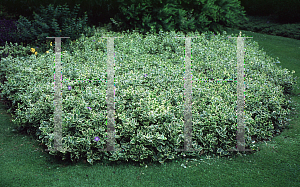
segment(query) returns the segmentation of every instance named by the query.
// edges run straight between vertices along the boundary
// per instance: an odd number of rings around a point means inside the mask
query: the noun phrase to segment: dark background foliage
[[[166,0],[87,0],[89,1],[81,0],[46,0],[42,1],[32,0],[2,0],[0,4],[6,6],[7,11],[18,15],[22,15],[30,19],[33,19],[33,11],[37,12],[37,9],[39,9],[40,5],[46,6],[51,3],[55,6],[60,5],[68,4],[71,11],[75,4],[80,4],[80,10],[79,15],[81,18],[86,10],[89,18],[88,23],[99,26],[101,22],[101,24],[106,24],[111,22],[110,18],[112,18],[121,11],[122,7],[126,9],[128,6],[135,5],[135,7],[143,2],[149,7],[161,8],[163,4],[170,3],[176,5],[180,5],[182,9],[190,10],[194,9],[194,11],[199,13],[201,11],[200,7],[194,5],[201,2],[205,3],[210,1],[204,0],[195,0],[191,1],[185,0],[174,0],[170,1]],[[272,15],[276,16],[276,20],[282,23],[294,23],[299,22],[300,18],[300,0],[290,0],[286,1],[278,0],[238,0],[241,2],[241,6],[245,9],[247,15],[265,16]],[[217,4],[221,4],[225,0],[214,0]],[[230,2],[231,0],[227,1]]]
[[[91,17],[90,21],[96,20],[101,18],[101,20],[109,20],[109,17],[113,17],[111,14],[112,10],[110,10],[111,4],[114,4],[114,1],[103,0],[97,1],[98,0],[93,1],[73,0],[45,0],[41,1],[31,0],[2,0],[0,4],[6,7],[7,12],[9,12],[18,15],[23,15],[23,16],[28,18],[29,19],[33,19],[33,11],[37,12],[41,5],[45,7],[49,5],[49,4],[53,4],[55,8],[58,5],[64,5],[66,2],[69,6],[71,11],[76,4],[80,4],[80,10],[78,14],[80,18],[81,17],[83,16],[85,11],[87,11],[88,15],[88,17]],[[29,8],[23,8],[25,7],[23,6],[27,7]]]
[[[65,0],[57,1],[58,0],[51,1],[21,0],[1,0],[1,5],[5,6],[7,12],[13,13],[17,16],[13,19],[19,19],[20,14],[29,20],[34,20],[35,18],[33,12],[38,13],[41,11],[41,6],[47,7],[50,3],[54,5],[54,7],[67,4],[71,12],[74,9],[76,4],[80,4],[80,9],[78,13],[78,17],[83,17],[85,12],[87,12],[89,26],[94,25],[98,26],[112,22],[115,23],[111,29],[117,31],[115,30],[137,29],[144,33],[154,27],[154,31],[158,32],[160,28],[166,31],[175,30],[181,30],[183,31],[199,29],[199,31],[213,30],[214,32],[222,30],[223,25],[236,23],[237,17],[242,15],[238,9],[239,5],[235,5],[235,3],[229,3],[234,0],[226,0],[218,1],[215,3],[206,3],[206,0],[196,0],[191,2],[178,0],[177,1],[165,0],[138,0],[134,1],[124,0],[116,0],[110,1],[106,0],[100,1]],[[122,28],[117,24],[119,22],[123,23]],[[13,29],[15,25],[11,25],[10,28]],[[223,12],[219,12],[219,8],[223,10]],[[116,22],[110,19],[114,18]],[[199,14],[203,12],[203,16]]]
[[[64,6],[59,5],[56,7],[52,7],[54,6],[50,4],[45,7],[42,6],[33,13],[35,19],[31,20],[21,15],[17,21],[11,21],[2,20],[4,27],[1,26],[0,44],[3,46],[10,42],[21,44],[31,44],[35,45],[35,48],[39,48],[39,53],[45,53],[47,45],[49,45],[47,37],[56,36],[67,36],[71,38],[62,39],[62,43],[67,44],[65,47],[67,49],[72,40],[76,40],[80,37],[82,33],[87,33],[84,29],[87,24],[88,18],[86,14],[82,17],[78,17],[77,13],[80,9],[80,5],[74,6],[72,11],[69,11],[67,4],[63,5]],[[13,48],[10,52],[8,47],[7,47],[1,57],[7,57],[8,53],[15,57],[16,53],[12,54]]]
[[[161,29],[165,31],[175,30],[176,31],[180,30],[184,32],[198,30],[199,32],[212,31],[215,33],[224,30],[224,27],[235,27],[239,25],[240,29],[248,30],[246,27],[252,30],[257,28],[247,24],[251,22],[243,17],[243,8],[246,12],[247,16],[272,16],[276,22],[285,23],[291,23],[300,22],[300,14],[298,10],[300,10],[300,0],[291,0],[287,1],[273,0],[195,0],[191,1],[185,0],[91,0],[87,1],[83,0],[47,0],[43,1],[31,0],[1,0],[0,5],[5,6],[5,16],[0,16],[0,20],[2,25],[0,29],[1,33],[0,42],[0,46],[4,46],[5,41],[21,44],[21,42],[16,35],[18,36],[16,25],[20,15],[31,21],[35,19],[33,12],[40,15],[41,5],[47,7],[50,3],[55,7],[67,4],[71,13],[75,9],[75,5],[79,4],[80,8],[76,18],[83,18],[86,11],[88,18],[87,25],[90,26],[102,27],[107,25],[108,29],[113,31],[132,30],[138,30],[144,34],[152,28],[156,33]],[[287,33],[284,27],[271,29],[269,25],[265,23],[260,30],[254,30],[257,32],[268,32],[268,34],[278,35],[286,37],[299,38],[296,26]],[[28,43],[23,41],[24,45]],[[240,6],[237,2],[241,2]]]
[[[274,15],[276,19],[276,21],[282,24],[291,23],[299,23],[300,21],[300,0],[247,0],[240,0],[241,4],[245,9],[247,13],[247,15],[254,16],[265,16]]]
[[[4,46],[6,40],[7,41],[16,42],[18,41],[14,36],[12,33],[13,32],[16,30],[17,30],[17,25],[16,27],[15,22],[18,20],[10,20],[2,19],[4,20],[0,20],[0,24],[2,27],[0,29],[0,46]]]

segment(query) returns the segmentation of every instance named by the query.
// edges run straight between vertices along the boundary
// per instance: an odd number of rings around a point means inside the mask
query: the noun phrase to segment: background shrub
[[[40,9],[41,4],[42,6],[46,7],[50,4],[54,5],[55,8],[59,5],[64,6],[62,5],[67,4],[70,8],[75,6],[76,4],[80,4],[80,9],[78,13],[78,17],[83,17],[86,11],[89,18],[89,21],[88,19],[89,24],[94,23],[93,25],[97,25],[99,21],[97,23],[95,18],[103,20],[102,18],[105,18],[108,22],[113,13],[108,14],[107,10],[111,10],[112,6],[107,4],[115,4],[117,3],[107,0],[87,0],[89,1],[83,0],[58,0],[60,1],[46,0],[41,1],[33,0],[1,0],[0,2],[0,6],[3,5],[8,12],[15,14],[21,15],[32,20],[33,18],[33,11],[38,12]]]
[[[17,23],[17,27],[20,34],[20,41],[32,44],[34,40],[42,52],[46,52],[46,46],[45,42],[48,40],[55,44],[55,42],[53,39],[46,39],[46,37],[55,37],[53,36],[60,37],[58,36],[67,37],[71,38],[62,39],[62,43],[67,45],[63,45],[67,51],[69,45],[72,40],[78,39],[83,32],[85,27],[87,27],[87,22],[88,16],[87,18],[86,12],[83,19],[80,18],[76,19],[77,14],[79,10],[79,5],[75,5],[73,12],[70,12],[66,4],[62,7],[60,5],[54,9],[54,6],[50,4],[47,9],[41,6],[39,15],[34,12],[34,19],[35,20],[31,21],[21,15]]]
[[[242,19],[249,20],[245,17],[245,13],[240,5],[240,2],[236,0],[226,0],[213,2],[185,1],[171,1],[167,0],[157,1],[150,1],[145,0],[134,3],[131,3],[119,1],[120,5],[119,6],[120,13],[116,14],[113,19],[117,22],[114,22],[115,29],[120,25],[124,26],[124,29],[137,29],[144,34],[148,31],[153,30],[151,31],[157,32],[161,29],[164,31],[179,30],[185,33],[188,31],[195,31],[197,30],[201,32],[212,31],[215,33],[223,31],[223,26],[228,26],[235,25],[237,21]]]

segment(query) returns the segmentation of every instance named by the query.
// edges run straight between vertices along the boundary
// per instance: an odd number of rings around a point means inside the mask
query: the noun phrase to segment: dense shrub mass
[[[99,33],[91,38],[83,36],[71,45],[73,52],[65,51],[62,55],[62,70],[63,80],[69,79],[74,80],[97,80],[90,82],[76,81],[63,83],[62,94],[63,114],[62,119],[63,147],[72,150],[68,152],[49,152],[74,161],[85,157],[91,165],[95,160],[124,161],[130,160],[141,162],[148,160],[158,161],[162,163],[166,160],[185,155],[195,156],[204,153],[214,153],[222,156],[231,154],[226,150],[234,148],[236,144],[236,83],[218,82],[201,82],[202,79],[229,79],[236,80],[236,40],[229,39],[225,33],[209,37],[205,34],[193,33],[188,36],[199,36],[192,43],[193,102],[192,106],[193,122],[193,148],[202,150],[191,153],[179,153],[173,150],[183,148],[184,140],[184,84],[183,80],[184,72],[184,39],[174,39],[175,36],[184,37],[183,33],[168,33],[160,32],[159,34],[144,36],[137,33],[132,34],[124,33],[115,37],[125,37],[115,40],[115,108],[116,152],[100,152],[106,145],[107,105],[106,101],[107,57],[107,46],[106,39],[100,39],[101,36],[109,36],[109,33]],[[54,52],[51,48],[46,55],[14,58],[10,56],[0,61],[1,74],[7,77],[5,84],[1,84],[3,96],[12,100],[13,105],[9,111],[15,110],[13,117],[14,124],[27,129],[29,133],[36,134],[39,138],[50,150],[54,146],[54,115],[53,74],[54,70],[53,61]],[[245,126],[245,136],[246,148],[256,149],[251,140],[254,135],[258,140],[265,139],[271,139],[275,133],[280,133],[281,129],[285,127],[286,116],[290,111],[290,101],[283,94],[295,84],[297,79],[289,75],[289,71],[280,69],[275,65],[274,59],[269,57],[263,52],[259,50],[258,45],[250,40],[245,40]],[[210,72],[203,71],[210,68]]]

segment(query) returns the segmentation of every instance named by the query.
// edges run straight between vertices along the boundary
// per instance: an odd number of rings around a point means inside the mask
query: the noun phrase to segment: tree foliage
[[[124,30],[133,28],[139,30],[143,33],[150,32],[157,32],[160,30],[169,31],[173,30],[178,31],[182,31],[185,33],[188,31],[197,31],[204,32],[209,30],[215,33],[222,31],[224,26],[231,26],[237,24],[241,19],[247,21],[248,21],[243,10],[238,0],[199,0],[187,1],[179,0],[175,1],[167,0],[157,0],[153,1],[145,0],[129,1],[121,0],[117,0],[120,12],[113,17],[114,23],[114,30],[118,27],[122,26]]]

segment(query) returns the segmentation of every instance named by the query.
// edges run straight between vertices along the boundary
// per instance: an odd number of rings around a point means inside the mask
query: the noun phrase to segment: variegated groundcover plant
[[[192,39],[191,45],[192,51],[192,98],[193,148],[201,150],[196,152],[176,152],[175,149],[182,148],[184,143],[184,82],[185,38],[178,39],[173,37],[186,37],[180,32],[163,33],[143,36],[137,33],[122,33],[121,38],[115,39],[114,52],[115,116],[116,152],[99,152],[106,147],[107,103],[106,105],[107,53],[106,39],[101,37],[109,37],[109,33],[100,33],[88,38],[84,36],[72,43],[72,51],[65,51],[62,43],[62,99],[63,112],[62,121],[62,138],[63,147],[73,150],[65,153],[59,152],[49,154],[58,154],[64,159],[68,157],[73,161],[84,156],[91,165],[95,160],[125,161],[130,159],[141,162],[148,160],[163,162],[167,159],[173,159],[177,156],[211,153],[221,150],[221,155],[231,155],[227,150],[236,147],[236,131],[237,83],[224,81],[214,82],[206,82],[201,80],[219,79],[224,80],[236,80],[237,72],[237,40],[229,39],[226,33],[215,35],[192,33],[191,36],[199,36]],[[248,148],[255,149],[252,139],[254,136],[258,140],[271,138],[285,126],[286,117],[290,111],[290,100],[283,94],[289,92],[296,81],[287,69],[280,69],[274,65],[277,60],[267,56],[252,39],[246,39],[244,47],[245,73],[245,141]],[[53,147],[54,109],[54,51],[51,47],[48,53],[36,57],[33,53],[30,57],[3,58],[0,63],[1,74],[5,73],[8,81],[1,85],[3,90],[1,95],[13,100],[13,105],[10,111],[15,110],[13,122],[17,125],[31,127],[31,131],[49,148]],[[68,79],[77,81],[67,82]],[[79,80],[92,80],[83,82]]]

